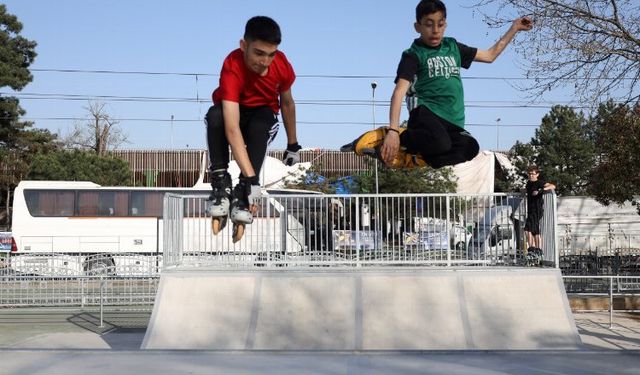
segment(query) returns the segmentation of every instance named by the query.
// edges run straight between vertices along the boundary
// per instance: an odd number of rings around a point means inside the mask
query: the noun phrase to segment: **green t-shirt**
[[[460,72],[461,67],[468,68],[475,57],[477,50],[457,42],[454,38],[444,37],[439,47],[428,47],[417,38],[410,48],[404,51],[402,59],[399,65],[397,79],[402,78],[412,82],[411,86],[407,94],[407,103],[410,110],[420,105],[425,106],[438,116],[464,129],[465,118],[464,109],[464,95]]]

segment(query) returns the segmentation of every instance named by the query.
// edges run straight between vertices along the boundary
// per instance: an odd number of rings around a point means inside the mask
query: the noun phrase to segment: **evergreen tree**
[[[392,169],[382,166],[378,172],[378,193],[454,193],[457,188],[457,182],[451,168],[434,169],[429,167],[409,169]],[[358,175],[354,180],[355,184],[356,192],[368,194],[376,192],[375,183],[375,173]]]
[[[514,169],[506,173],[504,180],[496,181],[496,191],[518,191],[524,188],[528,177],[526,173],[528,165],[535,164],[536,156],[536,151],[530,143],[522,143],[516,140],[516,144],[511,148],[507,154],[514,167]]]
[[[590,129],[583,114],[575,112],[573,108],[566,106],[554,106],[548,114],[543,117],[540,128],[536,130],[535,135],[530,142],[536,154],[532,162],[540,167],[544,178],[557,186],[557,193],[567,195],[583,195],[587,193],[590,172],[593,167],[595,159],[595,151],[593,142],[590,136]]]
[[[112,186],[127,185],[131,177],[131,173],[128,164],[124,161],[118,158],[110,157],[101,157],[91,152],[80,151],[76,150],[72,151],[61,150],[44,154],[37,155],[31,164],[30,170],[27,178],[35,180],[54,180],[77,181],[91,181],[104,186]]]
[[[26,112],[20,107],[18,99],[14,97],[0,95],[0,227],[7,227],[10,223],[10,206],[12,199],[11,194],[18,182],[26,175],[30,161],[35,154],[56,147],[54,143],[55,136],[45,130],[32,129],[33,123],[19,120]],[[35,48],[36,43],[19,35],[22,29],[22,25],[14,15],[8,13],[5,5],[0,3],[0,88],[9,87],[16,91],[20,91],[32,80],[32,76],[28,68],[36,56]]]
[[[598,113],[592,118],[595,142],[598,153],[598,162],[593,171],[591,177],[590,193],[594,195],[601,203],[608,204],[612,202],[621,204],[628,200],[639,205],[640,179],[640,103],[634,106],[618,105],[608,102],[599,106]],[[640,205],[637,206],[640,214]]]

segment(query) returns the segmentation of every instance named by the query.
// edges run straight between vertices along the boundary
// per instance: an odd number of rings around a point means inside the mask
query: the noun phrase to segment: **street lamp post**
[[[496,151],[499,151],[499,123],[501,120],[501,118],[498,118],[494,121],[496,121]]]
[[[377,129],[376,128],[375,107],[375,90],[377,87],[377,82],[373,81],[375,82],[371,82],[372,94],[372,118],[373,130]],[[378,194],[379,192],[378,169],[378,161],[376,157],[375,162],[375,193]]]
[[[171,129],[170,130],[170,141],[171,149],[173,150],[174,143],[173,134],[173,126],[174,116],[173,113],[170,117],[171,121],[170,125]]]

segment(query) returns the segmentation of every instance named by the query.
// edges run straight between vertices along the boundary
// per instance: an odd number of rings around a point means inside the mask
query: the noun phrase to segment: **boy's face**
[[[243,39],[240,42],[240,47],[244,54],[244,61],[246,66],[252,71],[260,75],[266,75],[269,66],[275,57],[278,45],[273,44],[259,40],[249,42]]]
[[[422,42],[431,47],[436,47],[440,45],[446,28],[446,19],[442,11],[437,12],[422,16],[421,21],[414,24],[415,29],[420,35]]]
[[[537,171],[529,171],[528,174],[529,180],[532,181],[537,181],[539,174],[539,172]]]

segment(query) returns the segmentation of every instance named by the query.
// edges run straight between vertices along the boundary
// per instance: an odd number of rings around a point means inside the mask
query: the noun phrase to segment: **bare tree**
[[[89,113],[89,119],[84,124],[75,124],[73,129],[69,134],[65,136],[63,141],[68,147],[88,150],[92,150],[98,155],[103,156],[108,149],[116,149],[124,143],[128,143],[128,135],[118,126],[119,122],[111,117],[107,112],[105,108],[105,103],[97,102],[89,102],[88,107],[84,107]]]
[[[568,87],[574,89],[576,98],[593,104],[611,99],[633,102],[640,98],[639,80],[640,76],[640,3],[636,0],[475,0],[473,8],[484,16],[485,22],[491,27],[501,26],[517,16],[528,15],[534,19],[534,31],[522,34],[516,44],[516,49],[525,61],[523,67],[527,75],[534,83],[528,80],[523,84],[515,84],[519,88],[525,90],[531,98],[539,97],[547,91],[561,87]]]

